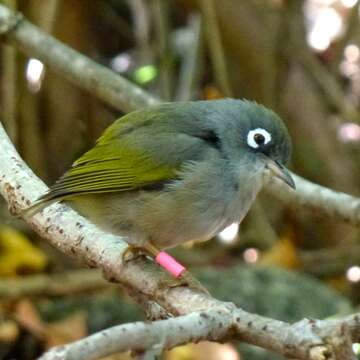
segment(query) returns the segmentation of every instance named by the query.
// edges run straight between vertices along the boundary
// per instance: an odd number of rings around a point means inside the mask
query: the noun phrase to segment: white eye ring
[[[271,140],[271,134],[266,130],[262,128],[257,128],[252,130],[251,129],[248,133],[247,138],[247,144],[251,147],[256,149],[257,148],[261,145],[265,145],[269,143]],[[258,135],[258,134],[263,136],[264,140],[262,144],[258,144],[255,139],[255,136]]]

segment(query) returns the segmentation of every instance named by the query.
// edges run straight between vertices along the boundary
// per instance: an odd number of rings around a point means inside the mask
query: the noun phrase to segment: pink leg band
[[[172,275],[177,278],[187,269],[184,267],[179,263],[170,255],[163,251],[162,251],[156,256],[155,261]]]

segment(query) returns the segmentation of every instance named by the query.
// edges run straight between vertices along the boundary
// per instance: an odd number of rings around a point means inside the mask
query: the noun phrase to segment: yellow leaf
[[[20,334],[19,328],[15,321],[11,320],[7,320],[7,321],[0,322],[0,343],[3,342],[7,343],[16,342],[14,341],[18,338],[19,332]]]
[[[15,276],[25,269],[32,272],[38,272],[44,269],[48,262],[46,255],[40,250],[32,244],[30,240],[18,231],[8,226],[0,226],[0,276]]]
[[[277,266],[282,267],[288,269],[297,269],[299,266],[299,260],[297,254],[297,250],[288,233],[278,241],[268,251],[264,253],[259,262],[260,265],[273,266]]]
[[[165,360],[241,360],[240,355],[233,345],[229,344],[221,344],[213,342],[205,341],[196,344],[189,344],[182,346],[177,347],[165,353]]]
[[[165,359],[168,360],[193,360],[194,358],[194,350],[192,344],[187,344],[189,345],[180,346],[173,349],[167,352],[166,355]]]

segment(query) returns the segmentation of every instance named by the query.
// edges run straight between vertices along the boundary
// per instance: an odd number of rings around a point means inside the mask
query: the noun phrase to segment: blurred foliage
[[[40,296],[32,299],[23,299],[13,303],[5,303],[1,309],[5,321],[0,322],[0,351],[6,359],[20,356],[22,348],[28,348],[28,353],[34,356],[50,346],[58,345],[74,340],[83,336],[115,325],[144,319],[144,315],[140,308],[129,301],[127,297],[119,296],[119,292],[111,289],[106,289],[102,291],[90,292],[64,297],[45,298]],[[293,322],[304,317],[325,318],[335,314],[348,314],[352,309],[350,302],[345,298],[319,281],[307,276],[276,268],[267,267],[247,266],[242,265],[225,268],[203,267],[194,272],[215,298],[227,301],[231,301],[248,311],[286,321]],[[169,360],[188,359],[198,359],[197,352],[207,352],[206,346],[199,348],[189,346],[170,353],[165,358]],[[241,345],[240,352],[244,348],[250,359],[268,359],[269,354],[260,349]],[[231,351],[227,348],[218,351]]]
[[[291,169],[311,180],[340,191],[360,195],[359,103],[360,47],[358,4],[346,7],[344,1],[280,0],[224,0],[220,1],[172,0],[1,0],[3,4],[20,10],[31,21],[65,43],[143,87],[152,93],[167,100],[212,99],[228,96],[253,99],[270,107],[280,114],[289,128],[294,144]],[[345,275],[349,268],[360,263],[359,233],[350,226],[321,218],[315,213],[286,208],[267,195],[261,195],[232,242],[220,245],[219,241],[177,248],[173,251],[191,268],[198,266],[200,277],[214,295],[225,300],[232,300],[247,310],[288,321],[294,321],[304,316],[321,318],[352,309],[350,303],[359,304],[360,287],[348,281]],[[24,159],[49,184],[56,180],[76,158],[89,148],[108,125],[122,114],[52,72],[51,68],[35,62],[8,46],[2,45],[0,79],[1,83],[0,104],[1,116],[8,132]],[[0,359],[33,359],[50,344],[64,342],[105,327],[141,318],[137,308],[118,294],[106,291],[99,294],[87,293],[86,305],[78,294],[61,297],[9,300],[0,299]],[[39,272],[51,275],[59,270],[76,269],[76,265],[45,245],[20,222],[10,218],[4,204],[0,202],[0,277],[16,276],[26,281],[24,274]],[[341,29],[322,50],[309,43],[320,13],[326,10],[341,19]],[[199,350],[186,346],[170,359],[200,359]],[[244,359],[271,359],[267,352],[241,347]],[[247,249],[255,249],[255,262],[271,267],[241,267]],[[273,268],[277,266],[297,271],[297,274]],[[335,24],[329,24],[322,36],[327,35]],[[76,329],[72,338],[63,329]],[[342,297],[329,288],[342,289]],[[302,272],[315,275],[321,280],[314,280]],[[49,340],[44,334],[53,332],[55,337]]]
[[[242,266],[229,267],[221,270],[208,267],[203,268],[195,273],[202,283],[206,285],[212,295],[224,301],[231,301],[248,311],[285,321],[294,322],[304,317],[315,318],[325,318],[335,314],[350,312],[352,308],[351,304],[347,299],[325,285],[320,281],[300,273],[286,271],[280,268],[256,266]]]

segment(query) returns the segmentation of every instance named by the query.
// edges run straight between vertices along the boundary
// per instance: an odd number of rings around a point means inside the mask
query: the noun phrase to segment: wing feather
[[[96,146],[85,154],[75,162],[71,168],[50,188],[48,193],[39,198],[39,202],[46,203],[82,194],[97,193],[104,193],[134,190],[153,185],[175,178],[176,174],[176,170],[168,165],[159,163],[155,161],[147,154],[143,151],[138,150],[134,150],[124,144],[118,139],[115,144],[111,142],[107,145]]]

